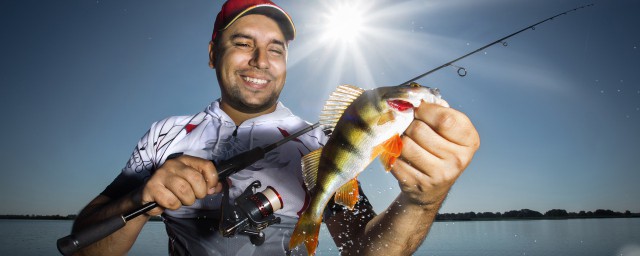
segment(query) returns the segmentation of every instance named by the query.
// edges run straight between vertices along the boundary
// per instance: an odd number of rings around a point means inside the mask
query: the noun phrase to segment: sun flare
[[[324,35],[325,39],[336,42],[348,42],[355,43],[361,35],[364,28],[365,28],[364,17],[364,11],[355,2],[336,2],[337,5],[326,13],[324,23],[325,24],[324,31]]]
[[[362,9],[360,9],[355,5],[347,3],[343,3],[337,6],[326,15],[326,20],[325,35],[327,39],[338,41],[353,41],[357,40],[361,33],[364,26],[363,20],[364,21]]]

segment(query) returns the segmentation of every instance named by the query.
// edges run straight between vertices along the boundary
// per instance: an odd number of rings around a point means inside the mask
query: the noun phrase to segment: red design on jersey
[[[291,135],[285,130],[279,127],[277,127],[280,132],[283,136],[283,137],[287,137]],[[302,143],[298,138],[294,138],[293,141],[295,141],[301,143]]]
[[[187,124],[185,127],[185,129],[188,135],[193,129],[194,129],[198,126],[195,124]]]

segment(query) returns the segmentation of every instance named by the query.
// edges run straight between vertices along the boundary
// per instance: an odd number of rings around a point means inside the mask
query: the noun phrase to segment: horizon
[[[207,48],[215,16],[222,2],[201,0],[189,2],[153,1],[40,2],[26,0],[0,2],[0,19],[4,25],[0,64],[3,101],[0,106],[5,122],[0,131],[5,137],[2,147],[4,165],[0,173],[0,213],[62,215],[76,214],[114,179],[127,161],[137,141],[153,123],[168,116],[195,114],[220,96],[214,72],[208,66]],[[416,82],[438,88],[452,107],[467,114],[480,132],[481,145],[472,162],[453,187],[440,212],[504,212],[513,209],[564,210],[595,209],[640,212],[640,167],[637,160],[640,150],[640,33],[633,33],[633,24],[640,24],[640,2],[631,0],[599,1],[593,6],[557,18],[507,40],[508,46],[496,45],[456,63],[468,71],[466,77],[458,77],[455,68],[445,68]],[[322,19],[337,5],[335,1],[276,1],[294,20],[298,33],[289,50],[287,82],[279,99],[297,115],[311,122],[317,120],[325,100],[339,84],[352,84],[366,89],[399,83],[536,22],[586,3],[576,0],[557,1],[493,0],[479,2],[466,0],[436,1],[402,0],[352,1],[366,15],[359,34],[348,42],[326,40]],[[377,212],[383,211],[399,192],[398,182],[375,161],[358,178]]]

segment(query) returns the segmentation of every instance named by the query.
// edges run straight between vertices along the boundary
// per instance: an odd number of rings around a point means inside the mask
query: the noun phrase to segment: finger
[[[442,148],[452,147],[462,149],[464,148],[446,141],[440,137],[439,139],[444,145],[440,146],[431,144],[430,139],[425,137],[430,137],[427,135],[417,137],[403,136],[403,147],[400,159],[394,166],[394,175],[400,181],[406,182],[408,186],[418,185],[421,186],[431,186],[454,179],[459,175],[459,168],[452,168],[451,159],[455,159],[456,164],[459,157],[454,156],[458,151],[447,151],[437,152],[443,155],[449,155],[453,157],[442,158],[432,152],[434,147],[444,147]],[[427,147],[418,143],[418,141],[426,141]],[[437,138],[433,138],[435,141]]]
[[[393,176],[397,179],[401,187],[404,187],[408,188],[412,187],[417,186],[418,182],[417,181],[424,178],[425,174],[418,171],[409,163],[405,159],[399,158],[394,165],[391,171],[390,171]]]
[[[186,155],[184,155],[177,158],[177,160],[199,172],[200,172],[205,181],[207,190],[215,187],[218,183],[218,174],[216,169],[212,161],[205,159],[200,158]]]
[[[180,201],[181,205],[187,205],[185,206],[192,205],[195,201],[196,197],[191,185],[188,181],[178,176],[174,176],[170,178],[165,183],[165,187]]]
[[[419,120],[414,120],[404,132],[404,137],[410,139],[413,144],[414,144],[415,148],[408,148],[407,150],[403,150],[403,154],[408,155],[415,155],[418,159],[426,151],[440,159],[449,158],[454,151],[460,146],[449,141],[442,137],[423,121]]]
[[[419,170],[425,170],[421,172],[428,176],[427,170],[439,169],[442,161],[441,157],[431,152],[426,148],[418,144],[412,137],[408,136],[403,136],[403,146],[400,158],[404,161],[414,169]]]
[[[460,112],[454,109],[441,106],[437,104],[432,104],[423,102],[415,111],[415,118],[423,121],[433,129],[434,131],[447,140],[459,145],[470,147],[477,147],[479,144],[479,138],[475,128],[467,116]]]
[[[215,187],[209,189],[207,193],[210,194],[216,194],[221,192],[223,188],[222,183],[218,183]]]
[[[185,166],[179,170],[175,172],[175,175],[188,183],[192,192],[196,198],[204,198],[207,194],[209,189],[205,180],[205,178],[201,172],[189,166]]]
[[[176,195],[167,188],[166,187],[162,187],[162,188],[155,189],[154,195],[151,201],[155,202],[161,207],[167,209],[175,210],[179,209],[182,205],[182,204]]]

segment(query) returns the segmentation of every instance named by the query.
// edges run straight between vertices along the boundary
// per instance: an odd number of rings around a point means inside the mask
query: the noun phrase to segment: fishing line
[[[508,46],[506,39],[510,38],[525,31],[530,29],[535,30],[536,26],[545,22],[552,20],[557,17],[588,7],[595,5],[593,4],[588,4],[563,12],[545,19],[538,22],[497,40],[483,46],[475,50],[455,59],[422,74],[405,82],[399,85],[407,85],[415,81],[439,70],[445,67],[451,66],[452,67],[457,68],[457,72],[460,77],[463,77],[467,75],[467,70],[463,67],[452,65],[456,62],[481,51],[496,44],[501,43],[504,47]]]

